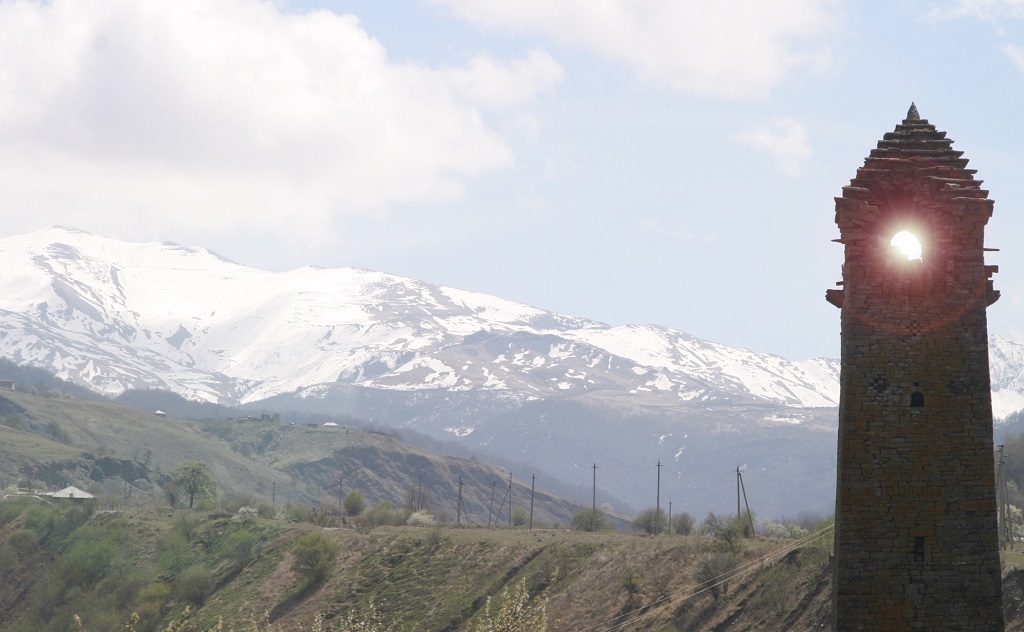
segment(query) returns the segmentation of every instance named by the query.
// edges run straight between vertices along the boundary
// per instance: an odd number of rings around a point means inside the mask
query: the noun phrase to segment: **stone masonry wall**
[[[992,203],[951,143],[912,108],[906,120],[883,139],[836,202],[836,219],[845,249],[842,289],[828,291],[828,300],[842,309],[842,357],[834,592],[834,629],[840,631],[994,631],[1003,629],[996,515],[986,307],[998,298],[989,279],[995,269],[984,264],[984,227],[992,211]],[[911,230],[923,243],[922,259],[910,261],[895,254],[889,240],[899,229]]]

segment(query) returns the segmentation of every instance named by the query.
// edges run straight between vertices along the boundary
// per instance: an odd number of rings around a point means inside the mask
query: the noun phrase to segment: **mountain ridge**
[[[326,269],[307,267],[281,273],[266,272],[234,263],[209,251],[170,243],[128,244],[72,229],[56,227],[0,240],[0,262],[9,273],[0,282],[0,352],[17,362],[52,368],[57,375],[111,395],[133,388],[165,388],[190,397],[228,404],[245,403],[323,383],[339,381],[390,389],[506,390],[528,394],[572,395],[611,389],[663,404],[726,398],[763,399],[796,406],[835,406],[837,362],[828,358],[797,361],[736,349],[656,325],[611,326],[582,318],[561,315],[495,297],[357,268]]]
[[[256,411],[348,415],[387,427],[403,428],[538,467],[571,484],[591,486],[592,466],[600,462],[603,488],[637,507],[643,505],[649,468],[664,466],[665,498],[683,498],[692,514],[728,507],[733,470],[748,465],[747,487],[767,515],[794,515],[802,510],[827,511],[833,501],[839,360],[826,358],[795,361],[703,340],[684,332],[654,325],[611,326],[482,294],[356,268],[325,269],[310,267],[275,273],[242,266],[208,251],[168,243],[130,244],[67,229],[54,228],[0,240],[0,355],[109,395],[132,389],[164,389],[195,400],[245,406]],[[993,335],[990,351],[994,409],[998,418],[1024,407],[1024,345]]]

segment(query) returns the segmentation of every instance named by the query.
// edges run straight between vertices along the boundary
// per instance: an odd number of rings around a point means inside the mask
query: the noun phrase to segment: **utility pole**
[[[747,515],[751,530],[751,534],[752,536],[756,535],[756,531],[752,519],[752,515],[750,511],[745,491],[745,487],[743,484],[741,471],[737,470],[739,484],[742,491],[744,505],[746,506]]]
[[[496,487],[496,481],[492,481],[492,492],[490,500],[488,519],[488,528],[492,527],[491,526],[491,522],[493,513],[493,503]]]
[[[1005,500],[1003,483],[1004,467],[1004,460],[1003,455],[1005,446],[1002,444],[997,447],[998,454],[996,482],[997,503],[998,515],[997,523],[998,525],[998,536],[1001,550],[1005,550],[1007,545],[1008,536],[1006,528],[1006,521]]]
[[[343,507],[343,483],[344,479],[343,476],[339,476],[338,485],[338,490],[339,508]]]
[[[461,525],[461,514],[463,503],[462,491],[463,485],[463,480],[460,474],[458,485],[457,510],[457,525]]]
[[[1015,538],[1013,522],[1013,517],[1010,511],[1010,506],[1008,492],[1006,470],[1005,465],[1002,469],[1002,482],[1003,494],[1002,494],[1005,511],[1004,511],[1006,523],[1005,529],[1009,543],[1009,547],[1011,551],[1015,550]],[[1005,462],[1005,453],[1001,458]]]
[[[1005,463],[1006,457],[1005,450],[1001,458],[1004,464],[1002,471],[1002,494],[1004,507],[1005,523],[1006,521],[1005,529],[1009,546],[1011,551],[1015,549],[1015,541],[1013,523],[1013,518],[1010,509],[1009,497],[1008,493],[1006,468]]]
[[[272,506],[276,507],[276,481],[272,481]]]
[[[737,518],[741,517],[740,493],[741,489],[740,485],[740,481],[741,471],[738,465],[736,469],[737,503]]]
[[[596,531],[596,471],[597,467],[595,462],[593,466],[593,483],[592,490],[593,498],[592,503],[591,526],[591,532]]]
[[[498,510],[495,515],[494,522],[494,526],[496,526],[498,518],[501,512],[504,507],[506,498],[508,498],[509,502],[509,523],[511,527],[511,516],[512,512],[511,501],[511,474],[510,476],[509,485],[504,493]]]
[[[672,535],[673,531],[672,530],[672,501],[669,501],[668,524],[667,531],[668,535]]]
[[[419,476],[419,483],[418,487],[417,496],[415,500],[415,505],[417,510],[422,510],[424,505],[422,493],[422,472]]]
[[[1004,550],[1007,546],[1010,550],[1015,550],[1015,539],[1009,502],[1005,462],[1005,445],[998,446],[999,456],[997,478],[998,523],[1001,546]]]
[[[512,484],[512,475],[510,471],[509,476],[508,494],[509,498],[509,508],[508,521],[509,527],[513,527],[513,508],[512,493],[513,489]]]
[[[657,466],[657,482],[656,505],[656,510],[654,524],[654,535],[658,535],[660,532],[660,470],[662,466],[659,459]]]
[[[531,487],[530,515],[529,522],[529,530],[532,531],[532,527],[534,510],[535,486],[535,481],[536,477],[534,473],[532,476]]]

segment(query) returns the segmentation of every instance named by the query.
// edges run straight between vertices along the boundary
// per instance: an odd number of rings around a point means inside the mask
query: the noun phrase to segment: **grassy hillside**
[[[269,420],[188,421],[171,419],[109,402],[44,397],[18,392],[7,392],[0,396],[0,483],[8,486],[25,479],[38,481],[53,489],[72,484],[92,492],[120,496],[127,490],[158,495],[172,472],[189,460],[206,462],[224,494],[275,501],[279,505],[289,500],[306,504],[338,505],[345,494],[358,489],[373,506],[383,502],[405,507],[413,496],[436,513],[471,524],[487,524],[489,520],[509,521],[508,472],[468,459],[447,457],[405,444],[386,434],[353,428],[278,424]],[[533,497],[534,525],[566,526],[580,506],[544,492],[541,480]],[[521,511],[529,511],[532,481],[512,480],[512,504]],[[463,482],[461,510],[459,502],[459,479]]]
[[[198,460],[208,463],[221,486],[228,492],[252,491],[253,481],[261,479],[277,482],[284,496],[291,494],[297,496],[287,475],[246,458],[193,426],[108,402],[77,400],[10,392],[0,397],[0,422],[16,434],[22,430],[37,436],[24,452],[25,441],[18,444],[5,442],[0,447],[0,454],[4,463],[2,474],[8,484],[24,477],[37,479],[50,485],[72,484],[100,492],[120,492],[125,482],[121,476],[105,476],[93,467],[97,460],[105,458],[137,464],[132,473],[142,472],[151,483],[158,484],[162,477],[189,460]]]
[[[365,532],[348,529],[322,530],[316,526],[255,518],[196,521],[191,513],[142,508],[128,513],[90,512],[80,506],[58,507],[0,503],[0,560],[6,571],[0,579],[0,628],[14,632],[69,630],[77,613],[90,630],[114,630],[138,612],[137,630],[160,630],[189,606],[189,629],[206,631],[222,620],[239,630],[243,621],[265,619],[280,631],[309,630],[319,615],[329,624],[375,609],[398,630],[468,630],[485,617],[488,596],[498,608],[506,591],[522,582],[535,608],[545,603],[550,630],[600,629],[661,630],[711,630],[727,622],[733,630],[810,629],[827,619],[827,559],[815,545],[790,551],[792,542],[756,541],[728,557],[745,572],[734,577],[726,589],[700,591],[699,567],[710,555],[724,555],[715,540],[694,536],[649,537],[618,532],[584,533],[571,531],[434,527],[384,527]],[[322,581],[308,581],[296,560],[296,543],[308,533],[319,533],[340,546],[340,554]]]
[[[830,572],[827,539],[757,539],[730,550],[720,539],[698,536],[645,536],[627,533],[437,527],[385,527],[366,532],[252,518],[196,520],[193,513],[150,510],[91,514],[81,506],[57,507],[0,504],[0,628],[12,632],[53,632],[71,630],[77,614],[88,631],[118,630],[137,613],[136,631],[161,630],[171,621],[184,620],[181,632],[219,630],[270,629],[280,632],[345,629],[340,622],[377,612],[383,625],[362,630],[470,631],[500,608],[518,585],[526,589],[527,609],[545,608],[548,630],[751,631],[828,629],[830,614]],[[336,544],[339,552],[320,580],[311,581],[302,571],[297,544],[311,534]],[[1004,580],[1007,631],[1023,630],[1018,609],[1024,583],[1020,571],[1008,566]],[[724,572],[711,563],[728,561]]]
[[[223,620],[225,629],[306,632],[322,621],[328,631],[347,618],[376,614],[394,630],[469,631],[513,599],[516,586],[523,586],[531,608],[547,608],[547,630],[802,630],[829,627],[829,531],[817,538],[736,540],[707,536],[652,536],[612,531],[587,533],[556,528],[484,528],[501,501],[505,512],[497,523],[505,526],[508,506],[502,499],[508,474],[470,459],[449,458],[403,444],[390,435],[351,428],[276,424],[266,420],[195,422],[168,419],[109,403],[7,393],[0,397],[0,475],[8,485],[31,479],[55,488],[71,483],[107,496],[94,504],[61,504],[10,492],[0,506],[0,629],[13,632],[76,630],[75,614],[89,632],[123,629],[136,613],[135,631],[162,630],[172,621],[185,621],[179,632],[208,631]],[[284,501],[337,506],[339,494],[359,489],[378,512],[384,502],[400,507],[413,492],[442,522],[420,526],[379,526],[388,520],[353,520],[354,528],[323,528],[309,522],[292,522],[297,515]],[[168,507],[159,490],[174,469],[190,459],[208,463],[222,491],[220,503],[198,513]],[[1010,556],[1006,563],[1007,630],[1024,630],[1017,606],[1024,597],[1024,558]],[[314,580],[297,546],[313,534],[336,544],[340,552]],[[565,526],[577,506],[538,491],[534,504],[536,526]],[[517,509],[526,510],[530,487],[517,483],[512,491]],[[238,511],[238,505],[258,503],[263,517]],[[130,487],[136,503],[114,502]],[[262,513],[273,494],[278,508]],[[457,503],[459,478],[463,484],[461,509]]]

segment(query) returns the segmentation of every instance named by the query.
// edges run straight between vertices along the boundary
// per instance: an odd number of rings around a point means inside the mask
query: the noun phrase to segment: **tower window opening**
[[[922,247],[920,242],[917,237],[907,230],[902,230],[894,235],[890,243],[896,250],[900,256],[905,257],[908,261],[922,260]]]
[[[924,403],[924,394],[919,391],[915,391],[911,393],[910,400],[910,407],[915,408],[923,408],[925,404]]]
[[[924,561],[924,554],[925,538],[922,536],[916,536],[914,542],[913,557],[915,561]]]

